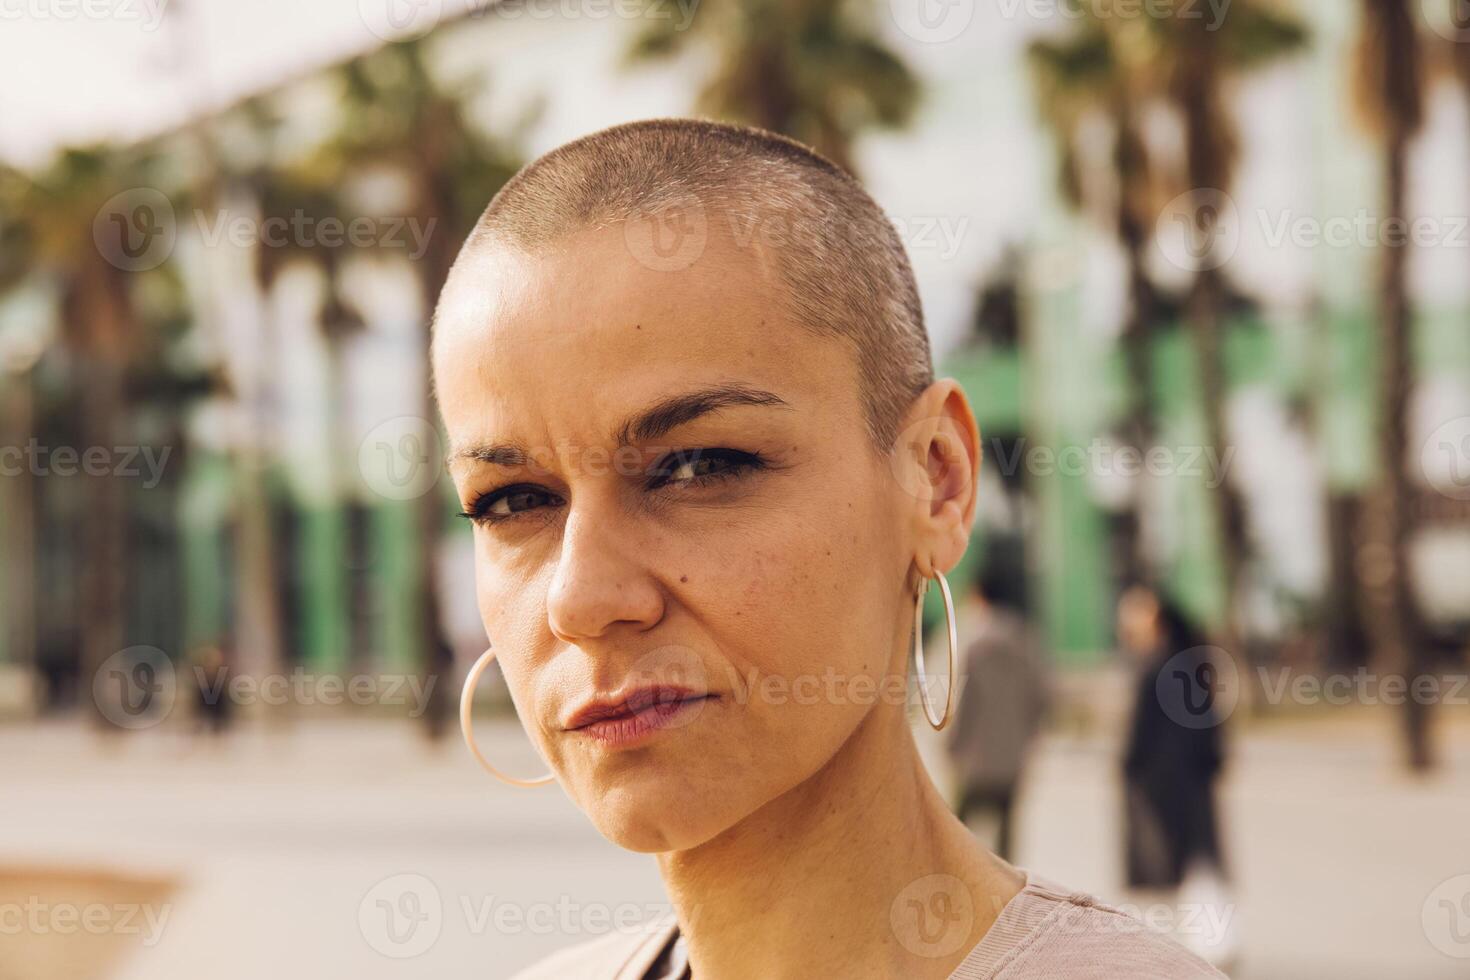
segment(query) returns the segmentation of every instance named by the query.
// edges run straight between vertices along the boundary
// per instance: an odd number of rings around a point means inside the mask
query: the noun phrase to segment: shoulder
[[[640,980],[674,932],[676,922],[671,914],[641,924],[632,930],[613,931],[594,939],[565,948],[513,975],[512,980],[634,980]]]
[[[1028,874],[1028,884],[1005,909],[979,948],[954,976],[968,980],[1025,980],[1044,977],[1081,976],[1105,980],[1225,980],[1223,974],[1173,940],[1157,932],[1129,912],[1104,903],[1094,897]]]

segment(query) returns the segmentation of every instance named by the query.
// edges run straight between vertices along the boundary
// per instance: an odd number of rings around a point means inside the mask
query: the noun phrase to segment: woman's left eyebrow
[[[791,408],[787,402],[772,392],[738,383],[727,383],[697,389],[666,398],[628,418],[617,428],[616,445],[620,447],[656,440],[678,426],[726,407],[740,405],[753,405]]]
[[[616,445],[620,447],[656,440],[678,426],[726,407],[749,405],[791,408],[786,401],[770,391],[736,383],[729,383],[700,388],[663,399],[625,420],[616,430]],[[526,446],[514,442],[497,444],[476,444],[451,452],[445,461],[448,466],[459,460],[470,460],[505,467],[526,466],[531,457]]]

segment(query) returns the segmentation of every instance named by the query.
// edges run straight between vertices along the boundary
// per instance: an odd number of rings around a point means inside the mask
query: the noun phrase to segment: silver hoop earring
[[[483,672],[494,659],[494,649],[488,649],[478,659],[467,674],[460,701],[460,721],[463,737],[472,755],[487,772],[502,782],[519,787],[534,787],[552,782],[554,778],[551,774],[532,779],[523,779],[502,773],[487,761],[479,750],[475,741],[472,724],[472,714],[474,691]]]
[[[915,603],[913,659],[921,701],[926,719],[936,731],[943,729],[950,721],[957,669],[958,643],[955,611],[950,588],[944,575],[936,569],[935,577],[939,583],[945,611],[948,639],[948,681],[943,713],[936,717],[928,690],[924,661],[922,612],[924,598],[928,590],[930,580],[925,578],[917,592]]]

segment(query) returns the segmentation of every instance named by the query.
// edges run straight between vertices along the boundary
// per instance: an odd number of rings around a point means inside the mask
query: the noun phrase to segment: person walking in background
[[[223,646],[208,644],[195,651],[192,660],[190,675],[196,681],[198,698],[195,706],[199,733],[218,737],[224,735],[229,729],[232,719],[232,704],[227,692],[230,678],[231,658]]]
[[[1039,728],[1049,700],[1045,661],[1015,599],[1015,591],[995,561],[984,561],[962,600],[960,620],[970,625],[964,642],[963,679],[955,709],[956,715],[946,746],[959,788],[956,812],[961,821],[969,823],[972,816],[999,821],[992,850],[1005,860],[1013,859],[1015,802],[1029,749]]]
[[[1226,880],[1215,800],[1215,785],[1225,762],[1215,662],[1203,636],[1175,603],[1148,586],[1134,585],[1125,590],[1118,605],[1118,631],[1122,648],[1135,660],[1138,669],[1133,708],[1123,759],[1126,816],[1125,857],[1127,884],[1131,890],[1190,905],[1219,902]],[[1217,965],[1227,954],[1228,936],[1203,937],[1186,935],[1177,938]]]

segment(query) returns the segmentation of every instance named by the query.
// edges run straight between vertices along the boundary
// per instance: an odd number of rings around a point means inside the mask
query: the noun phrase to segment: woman
[[[462,720],[478,673],[498,657],[522,722],[561,786],[614,844],[655,855],[676,914],[636,935],[614,934],[556,956],[524,976],[636,978],[1218,976],[1183,951],[1115,912],[995,859],[953,817],[923,768],[907,723],[906,664],[919,596],[937,578],[954,628],[943,572],[961,559],[975,514],[979,438],[966,396],[953,380],[934,380],[913,275],[894,228],[850,176],[804,147],[768,132],[670,119],[615,127],[559,148],[528,166],[494,198],[460,255],[436,309],[433,363],[456,490],[475,532],[477,601],[492,645],[468,678]],[[949,695],[920,683],[931,724],[947,722]]]

